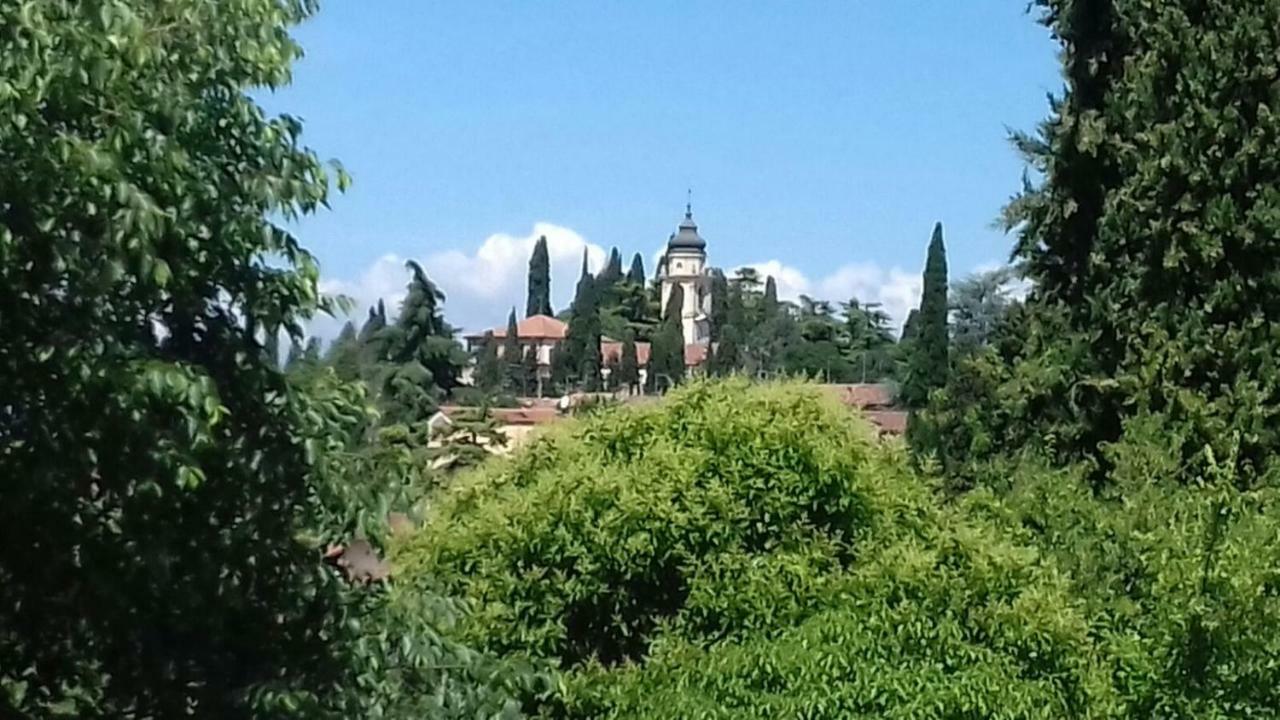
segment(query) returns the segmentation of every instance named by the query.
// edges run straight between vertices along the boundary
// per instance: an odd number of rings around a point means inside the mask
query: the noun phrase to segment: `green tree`
[[[513,393],[525,393],[527,382],[523,349],[520,343],[515,308],[513,307],[509,315],[506,333],[503,344],[502,355],[502,361],[505,366],[505,386]]]
[[[683,307],[683,287],[677,284],[672,287],[665,310],[662,322],[651,344],[649,370],[650,386],[659,392],[668,389],[680,383],[684,375],[684,339],[682,323]]]
[[[729,282],[721,270],[715,269],[711,274],[710,292],[711,297],[708,317],[711,343],[716,343],[720,341],[725,327],[729,321]]]
[[[498,355],[498,343],[490,330],[485,336],[476,352],[475,363],[475,386],[488,393],[496,392],[503,387],[505,376],[505,365]]]
[[[634,253],[626,278],[628,282],[643,288],[646,283],[645,269],[643,259],[640,253]]]
[[[496,449],[507,445],[508,439],[499,427],[488,405],[470,408],[458,408],[451,411],[448,424],[438,433],[439,446],[431,452],[436,466],[455,471],[476,466],[493,455]]]
[[[778,314],[780,305],[778,298],[776,283],[772,276],[768,276],[765,282],[764,291],[761,307],[761,318],[766,321],[772,319]]]
[[[376,304],[370,307],[367,319],[361,327],[357,336],[358,352],[363,378],[368,380],[378,372],[380,366],[386,359],[386,347],[387,333],[383,331],[387,328],[387,316],[384,302],[380,299]]]
[[[601,288],[610,288],[615,284],[623,280],[622,262],[620,252],[615,246],[611,250],[605,265],[599,274],[597,279]]]
[[[1203,7],[1193,2],[1092,4],[1044,0],[1042,20],[1061,44],[1066,91],[1051,103],[1050,116],[1036,134],[1016,134],[1014,140],[1042,180],[1025,188],[1006,209],[1006,225],[1016,233],[1015,261],[1025,268],[1032,288],[1025,313],[1027,345],[1012,354],[998,353],[995,426],[974,435],[992,439],[985,453],[1019,451],[1024,439],[1061,462],[1088,461],[1095,483],[1109,482],[1106,448],[1123,437],[1126,425],[1143,413],[1156,414],[1178,442],[1168,452],[1183,459],[1188,482],[1205,474],[1210,458],[1233,457],[1241,483],[1268,482],[1280,468],[1280,375],[1273,366],[1280,342],[1269,329],[1280,308],[1280,256],[1271,251],[1269,217],[1280,204],[1274,190],[1278,173],[1255,140],[1276,128],[1280,102],[1266,83],[1255,82],[1242,66],[1265,73],[1277,63],[1265,49],[1280,42],[1276,2],[1226,2]]]
[[[333,368],[338,377],[346,381],[355,381],[361,377],[360,348],[357,337],[357,332],[353,322],[347,321],[337,337],[328,349],[325,359],[325,364]]]
[[[433,508],[434,520],[398,546],[395,561],[406,579],[436,582],[475,601],[482,610],[462,621],[460,633],[491,653],[554,660],[563,671],[560,695],[545,715],[569,718],[628,717],[841,718],[845,717],[1004,718],[1050,717],[1065,707],[1084,716],[1143,716],[1139,708],[1116,714],[1108,682],[1117,675],[1097,655],[1086,604],[1071,594],[1070,577],[1045,563],[1023,534],[1006,533],[989,518],[1004,516],[996,504],[980,512],[960,513],[934,496],[929,481],[913,473],[896,448],[875,442],[862,421],[808,387],[729,382],[691,383],[650,406],[601,409],[500,466],[488,466]],[[1261,681],[1254,697],[1275,696]]]
[[[292,393],[262,344],[279,327],[300,343],[306,322],[319,311],[337,309],[318,292],[318,265],[287,230],[287,222],[326,204],[335,175],[299,143],[300,125],[294,118],[269,116],[254,102],[255,89],[283,85],[300,50],[287,30],[310,14],[313,3],[248,0],[235,3],[0,3],[0,324],[0,548],[0,715],[7,717],[281,717],[287,704],[330,696],[353,668],[342,659],[341,593],[318,565],[318,551],[305,537],[318,487],[304,417],[313,409],[309,398]]]
[[[541,236],[536,242],[530,258],[527,285],[526,316],[543,315],[554,316],[550,298],[550,264],[546,236]]]
[[[885,379],[893,374],[895,345],[890,327],[891,319],[878,303],[861,304],[855,297],[842,304],[844,318],[842,339],[851,368],[859,382],[872,382]]]
[[[1014,302],[1010,294],[1010,284],[1014,278],[1013,267],[1006,266],[995,270],[974,274],[954,284],[951,290],[951,330],[953,347],[958,354],[969,354],[989,344],[999,324]]]
[[[532,347],[523,355],[523,363],[524,367],[521,376],[524,382],[522,394],[541,397],[543,393],[543,371],[539,363],[537,347]]]
[[[907,318],[904,323],[900,337],[900,343],[906,343],[914,340],[918,337],[919,331],[920,313],[918,308],[914,308],[909,311]]]
[[[576,290],[565,346],[578,381],[585,390],[599,389],[602,366],[600,351],[601,325],[598,290],[596,281],[588,270],[586,250],[584,248],[582,271]]]
[[[902,398],[908,407],[919,408],[926,404],[930,392],[945,385],[949,369],[949,347],[947,285],[947,265],[942,226],[940,222],[935,226],[928,249],[923,278],[923,286],[918,319],[918,335],[911,339],[908,376],[902,388]]]
[[[621,357],[616,372],[616,385],[634,393],[639,390],[639,366],[637,350],[634,334],[628,334],[624,340],[621,352]]]
[[[411,260],[405,264],[411,274],[407,294],[395,323],[379,332],[375,339],[385,348],[385,362],[380,379],[380,401],[389,422],[419,422],[427,420],[435,410],[439,401],[458,385],[462,370],[468,361],[467,355],[454,337],[455,331],[444,319],[442,307],[445,297],[417,263]]]

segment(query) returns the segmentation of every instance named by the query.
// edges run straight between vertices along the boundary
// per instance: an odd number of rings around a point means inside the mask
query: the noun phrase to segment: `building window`
[[[680,272],[683,268],[683,267],[682,263],[678,262],[676,264],[676,270]]]

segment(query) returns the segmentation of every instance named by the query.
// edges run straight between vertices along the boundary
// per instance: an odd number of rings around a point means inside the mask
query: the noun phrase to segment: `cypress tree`
[[[907,343],[914,340],[918,336],[919,330],[919,308],[912,308],[905,321],[900,337],[900,343]]]
[[[514,393],[524,393],[526,383],[525,374],[525,367],[522,348],[519,339],[515,308],[513,306],[510,313],[503,345],[502,360],[506,368],[506,387]]]
[[[729,287],[727,279],[721,270],[717,269],[712,271],[710,312],[708,317],[710,328],[710,339],[712,343],[719,342],[723,334],[723,331],[729,320]]]
[[[504,366],[498,355],[498,343],[490,330],[485,336],[477,353],[475,369],[475,386],[487,392],[491,392],[501,388],[504,378]]]
[[[720,338],[714,349],[709,366],[709,372],[716,376],[725,376],[730,375],[739,369],[742,364],[739,339],[740,333],[734,325],[727,325],[720,331]]]
[[[651,344],[650,369],[651,386],[662,391],[677,384],[684,378],[684,340],[682,324],[683,296],[683,289],[681,285],[675,284],[670,294],[662,322]]]
[[[761,315],[763,320],[770,320],[778,315],[779,305],[776,283],[772,276],[768,276],[766,280],[761,309]]]
[[[601,370],[599,301],[595,280],[590,273],[587,262],[587,252],[584,247],[582,272],[577,286],[565,344],[570,368],[577,373],[579,383],[585,390],[598,390]]]
[[[551,304],[550,295],[550,264],[546,236],[541,236],[536,242],[530,258],[527,285],[526,316],[543,315],[550,316],[554,315]]]
[[[611,251],[605,266],[600,273],[599,278],[601,286],[607,288],[622,280],[623,276],[621,254],[615,246]]]
[[[636,285],[643,287],[646,281],[644,264],[643,259],[640,253],[635,253],[625,280]]]
[[[1016,134],[1013,141],[1045,179],[1028,187],[1006,207],[1005,224],[1017,234],[1014,258],[1024,265],[1033,288],[1027,304],[1030,344],[1005,357],[1012,384],[1037,392],[1023,403],[1026,415],[993,416],[983,437],[1017,438],[1009,449],[1053,436],[1053,450],[1065,463],[1083,459],[1097,468],[1094,479],[1103,482],[1114,452],[1106,451],[1140,420],[1162,439],[1188,479],[1207,476],[1226,464],[1246,484],[1280,471],[1280,338],[1273,329],[1280,314],[1280,253],[1275,251],[1280,178],[1272,139],[1280,132],[1280,97],[1275,90],[1276,47],[1280,45],[1280,5],[1274,0],[1127,2],[1036,0],[1043,22],[1060,43],[1065,92],[1050,103],[1050,115],[1035,134]]]
[[[626,388],[629,392],[633,393],[637,391],[639,386],[639,371],[637,350],[634,333],[628,332],[622,346],[620,363],[616,371],[617,379],[617,386]]]
[[[524,383],[523,394],[542,397],[542,370],[539,364],[538,351],[537,347],[532,347],[525,353],[523,362],[524,366],[521,376]]]
[[[357,343],[359,347],[359,360],[362,367],[367,370],[374,367],[385,360],[385,336],[384,332],[387,326],[387,318],[384,302],[380,299],[375,305],[370,307],[368,317],[357,335]]]
[[[333,368],[337,376],[344,380],[351,381],[360,378],[360,346],[358,342],[356,329],[353,322],[348,321],[343,327],[340,333],[331,345],[326,356],[326,364]]]
[[[948,287],[946,254],[941,223],[936,223],[928,248],[918,320],[918,336],[914,338],[909,361],[909,373],[907,382],[903,388],[903,399],[909,407],[920,408],[927,402],[930,391],[945,386],[949,369],[949,344],[947,291]]]

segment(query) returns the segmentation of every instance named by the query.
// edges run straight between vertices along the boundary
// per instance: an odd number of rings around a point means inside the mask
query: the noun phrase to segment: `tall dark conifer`
[[[553,312],[550,299],[550,264],[546,236],[541,236],[536,242],[530,258],[527,285],[526,316],[543,315],[552,316]]]
[[[634,334],[629,332],[624,340],[621,352],[621,357],[617,371],[617,380],[616,385],[633,393],[639,389],[639,367],[637,349]]]
[[[627,281],[642,287],[644,286],[646,281],[644,264],[643,259],[640,253],[635,253],[626,277]]]
[[[620,251],[615,247],[612,248],[607,260],[605,266],[601,271],[598,278],[602,287],[607,288],[619,282],[623,279],[622,263]]]
[[[652,387],[659,391],[664,391],[677,384],[684,378],[684,340],[682,322],[684,295],[682,286],[676,283],[670,293],[662,321],[651,344],[649,371]]]
[[[772,319],[778,315],[780,305],[779,303],[776,284],[775,280],[772,276],[768,276],[765,283],[765,287],[761,307],[761,315],[763,320],[768,320]]]
[[[577,374],[580,385],[587,390],[599,389],[601,372],[600,338],[601,332],[597,283],[589,271],[587,252],[584,248],[581,275],[577,286],[565,344],[569,365]]]
[[[948,274],[942,226],[939,222],[935,227],[928,249],[923,278],[923,286],[918,318],[918,335],[914,338],[909,361],[909,375],[903,389],[903,399],[909,407],[918,408],[924,406],[930,392],[946,385],[949,368],[948,306],[947,302]]]
[[[525,391],[526,379],[526,372],[522,348],[519,337],[515,308],[513,307],[510,312],[502,352],[502,361],[505,366],[506,385],[509,390],[516,393],[521,393]]]

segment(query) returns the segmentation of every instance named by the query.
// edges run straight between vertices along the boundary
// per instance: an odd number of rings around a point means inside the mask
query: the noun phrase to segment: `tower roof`
[[[669,240],[667,249],[678,249],[705,250],[705,240],[698,235],[697,225],[692,216],[691,204],[687,204],[684,218],[680,223],[677,231]]]

